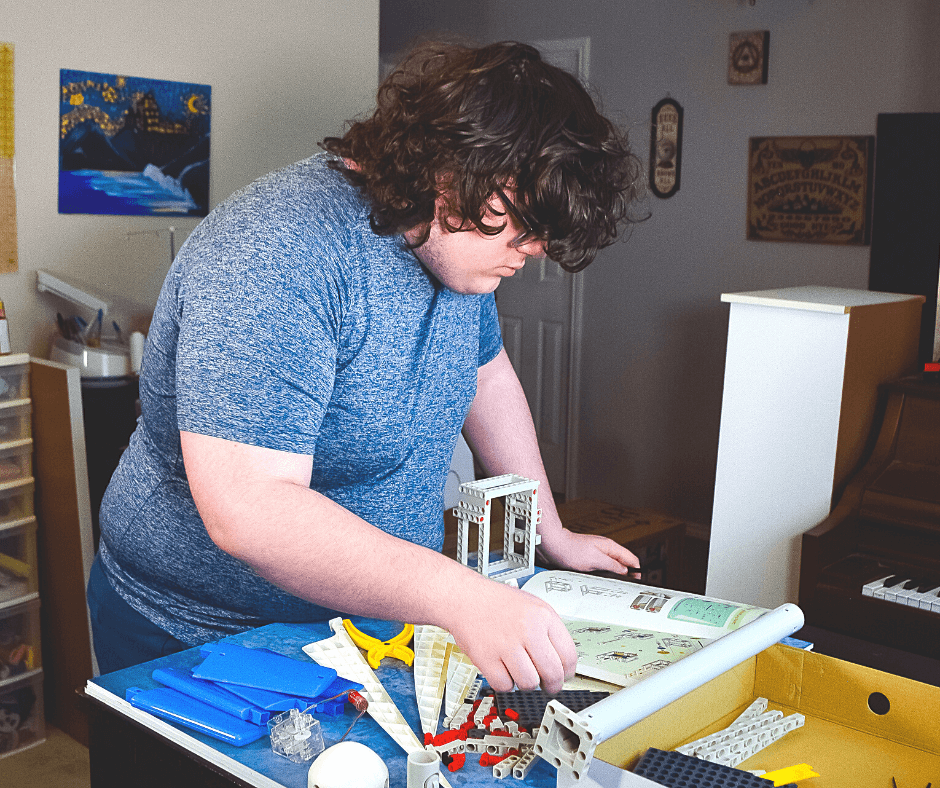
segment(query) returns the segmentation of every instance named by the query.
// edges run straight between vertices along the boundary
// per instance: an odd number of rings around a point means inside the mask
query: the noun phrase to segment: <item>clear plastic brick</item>
[[[309,714],[302,713],[295,709],[290,710],[269,719],[267,723],[273,752],[297,763],[303,763],[311,760],[324,750],[325,746],[319,721]]]

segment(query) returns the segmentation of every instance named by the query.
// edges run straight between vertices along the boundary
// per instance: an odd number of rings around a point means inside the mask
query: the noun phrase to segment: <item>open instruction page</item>
[[[647,586],[626,581],[562,571],[537,572],[522,588],[546,601],[559,613],[578,649],[578,674],[623,686],[630,686],[648,675],[702,648],[714,640],[749,623],[768,611],[764,608],[733,603],[689,593]]]

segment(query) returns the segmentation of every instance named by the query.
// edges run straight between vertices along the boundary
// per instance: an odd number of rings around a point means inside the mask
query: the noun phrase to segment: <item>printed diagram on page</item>
[[[523,588],[552,604],[562,618],[578,649],[578,674],[622,686],[628,686],[702,648],[721,636],[746,624],[763,614],[766,610],[746,605],[737,605],[697,595],[604,578],[591,578],[566,572],[553,571],[536,574]]]
[[[665,667],[708,644],[712,640],[672,635],[666,633],[607,624],[601,622],[567,621],[566,626],[573,639],[578,650],[578,672],[589,677],[606,681],[622,686],[630,686],[649,674]]]

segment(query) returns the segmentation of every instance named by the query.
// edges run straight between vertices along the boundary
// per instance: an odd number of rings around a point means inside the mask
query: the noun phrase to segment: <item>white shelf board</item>
[[[736,293],[726,293],[721,295],[721,302],[754,304],[764,306],[808,310],[836,314],[849,314],[853,308],[913,300],[924,302],[926,298],[922,295],[901,294],[821,286],[800,286],[795,287]]]
[[[42,292],[48,292],[79,306],[87,307],[96,313],[100,310],[103,317],[108,315],[110,305],[103,295],[95,292],[90,286],[64,277],[60,274],[54,274],[41,270],[37,270],[37,291]]]

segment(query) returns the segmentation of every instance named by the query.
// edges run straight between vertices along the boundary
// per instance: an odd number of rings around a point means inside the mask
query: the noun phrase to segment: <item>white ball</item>
[[[374,751],[359,742],[345,741],[334,745],[326,749],[318,756],[309,769],[307,782],[308,788],[389,788],[389,772],[384,762]]]

